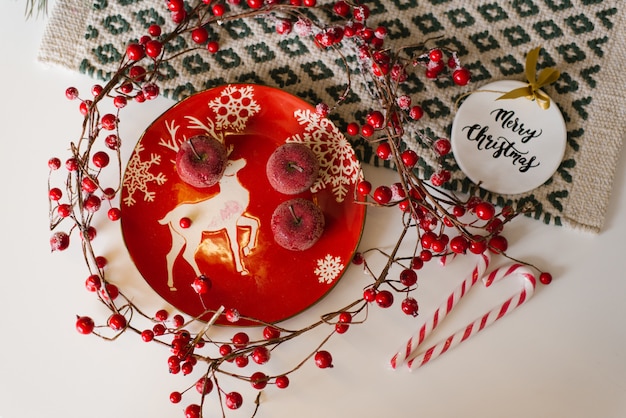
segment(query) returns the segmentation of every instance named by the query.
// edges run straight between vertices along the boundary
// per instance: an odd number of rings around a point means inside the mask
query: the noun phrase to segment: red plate
[[[131,156],[124,175],[122,194],[122,234],[131,257],[143,277],[156,292],[174,307],[193,317],[201,317],[206,309],[235,308],[243,315],[267,322],[277,322],[302,312],[329,292],[348,266],[360,239],[365,217],[365,206],[354,202],[354,189],[360,175],[360,167],[351,145],[330,121],[316,115],[314,107],[300,99],[277,89],[256,85],[239,84],[220,87],[201,92],[176,104],[156,120],[143,134]],[[311,190],[296,196],[314,200],[323,209],[326,225],[322,238],[311,248],[304,251],[289,251],[275,244],[270,227],[270,217],[278,204],[295,196],[287,196],[273,190],[265,174],[265,165],[272,152],[284,142],[303,142],[316,153],[320,162],[320,175]],[[229,167],[219,184],[207,189],[196,189],[179,180],[174,161],[179,144],[196,134],[206,134],[222,140],[229,150]],[[200,298],[190,285],[200,273],[211,278],[212,289]],[[180,227],[181,218],[189,218],[191,225],[187,228]]]

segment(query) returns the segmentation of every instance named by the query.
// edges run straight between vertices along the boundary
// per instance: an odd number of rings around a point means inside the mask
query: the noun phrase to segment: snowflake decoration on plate
[[[154,200],[156,192],[150,191],[148,187],[150,183],[156,183],[158,186],[164,184],[167,180],[166,176],[161,173],[153,174],[150,171],[153,165],[159,165],[161,161],[161,156],[157,154],[151,154],[149,160],[142,160],[140,153],[144,150],[143,144],[138,144],[128,164],[123,184],[127,192],[127,196],[123,199],[126,206],[131,206],[136,202],[134,195],[136,191],[143,192],[144,197],[144,201],[151,202]]]
[[[331,121],[309,110],[295,110],[294,115],[300,124],[305,126],[305,132],[288,138],[286,142],[302,142],[308,144],[318,157],[320,162],[320,175],[311,188],[311,192],[316,192],[330,185],[337,201],[342,203],[349,191],[349,186],[355,184],[361,173],[359,163],[349,142],[345,137]]]
[[[341,273],[345,267],[342,262],[341,257],[334,257],[328,253],[323,259],[317,259],[317,267],[314,271],[315,275],[317,276],[320,283],[324,283],[329,284],[333,282]]]
[[[216,114],[216,122],[222,129],[229,128],[239,132],[244,129],[249,118],[260,111],[261,107],[254,99],[254,90],[252,86],[237,87],[235,86],[228,86],[222,92],[220,96],[212,100],[208,105]]]

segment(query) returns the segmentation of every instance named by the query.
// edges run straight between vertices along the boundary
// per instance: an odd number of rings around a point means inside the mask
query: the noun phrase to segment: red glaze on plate
[[[216,310],[221,306],[237,309],[241,315],[269,322],[278,322],[302,312],[320,299],[332,289],[347,268],[360,240],[365,216],[365,206],[355,202],[355,187],[360,175],[359,163],[349,142],[329,120],[318,116],[313,106],[281,90],[257,85],[235,84],[211,89],[194,95],[176,104],[157,119],[143,134],[131,156],[124,175],[122,194],[122,232],[127,249],[138,270],[151,287],[170,304],[190,316],[199,317],[208,309]],[[324,232],[317,243],[305,251],[286,250],[274,242],[270,222],[273,211],[282,202],[295,197],[311,199],[323,210],[326,224]],[[179,144],[198,133],[222,140],[229,152],[227,168],[220,182],[209,188],[199,189],[182,182],[176,172],[175,159]],[[294,196],[281,194],[272,188],[265,173],[266,162],[274,150],[285,142],[301,142],[313,149],[320,162],[320,176],[309,190]],[[204,295],[197,295],[190,284],[201,273],[212,281],[212,289]],[[208,321],[210,315],[201,318]]]

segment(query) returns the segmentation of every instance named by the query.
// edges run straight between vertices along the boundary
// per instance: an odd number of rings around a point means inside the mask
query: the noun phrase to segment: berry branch
[[[387,30],[384,26],[369,26],[369,9],[365,5],[341,0],[329,5],[317,6],[314,0],[292,0],[288,3],[272,0],[249,0],[240,6],[239,1],[203,0],[192,7],[181,0],[169,0],[165,4],[176,27],[169,33],[163,33],[160,26],[153,24],[139,41],[130,43],[117,69],[105,85],[94,85],[90,99],[80,99],[78,90],[70,86],[65,92],[67,99],[79,101],[79,110],[84,117],[78,141],[70,143],[70,153],[60,187],[54,186],[53,176],[63,167],[58,157],[49,159],[50,176],[48,181],[51,247],[54,252],[69,248],[71,236],[78,234],[89,275],[84,285],[111,312],[105,324],[99,325],[89,316],[77,316],[76,327],[81,334],[93,334],[106,340],[114,340],[127,331],[140,335],[143,341],[167,347],[171,353],[166,362],[170,373],[189,375],[197,368],[205,367],[201,378],[185,389],[170,393],[171,402],[177,404],[186,396],[186,418],[203,417],[206,396],[215,394],[224,417],[227,410],[240,408],[245,398],[238,392],[225,390],[220,377],[243,380],[259,391],[272,384],[281,389],[289,385],[289,377],[311,359],[322,369],[332,367],[332,354],[324,348],[333,336],[346,333],[350,326],[365,323],[371,305],[387,308],[394,304],[394,293],[402,296],[401,310],[409,316],[418,316],[418,302],[411,294],[417,287],[417,271],[433,259],[447,260],[465,254],[497,253],[517,261],[507,255],[508,242],[501,232],[515,216],[531,209],[527,207],[497,209],[490,203],[478,198],[478,184],[467,197],[461,198],[442,189],[451,173],[443,168],[443,159],[450,156],[450,141],[445,138],[433,138],[417,127],[424,112],[402,89],[410,71],[419,72],[428,79],[449,79],[461,87],[470,81],[469,71],[462,66],[455,50],[428,46],[433,40],[394,49],[385,45]],[[397,172],[399,180],[395,184],[374,186],[366,179],[359,182],[356,191],[365,205],[398,208],[404,227],[390,253],[374,248],[355,254],[353,264],[361,266],[372,280],[354,301],[325,315],[302,329],[293,330],[240,315],[236,307],[223,307],[217,310],[206,309],[203,297],[211,291],[210,278],[200,275],[192,285],[206,311],[186,322],[182,315],[160,310],[153,315],[145,313],[107,279],[107,258],[98,255],[91,243],[96,235],[95,220],[105,202],[108,220],[119,221],[122,212],[113,204],[121,189],[122,168],[119,114],[129,102],[142,103],[158,97],[163,64],[192,51],[218,52],[219,44],[209,37],[208,27],[220,27],[224,22],[261,17],[274,24],[279,34],[292,32],[339,58],[345,69],[347,87],[334,104],[318,103],[316,109],[323,118],[339,109],[350,93],[355,75],[360,74],[379,107],[368,110],[364,120],[348,123],[345,133],[355,142],[375,146],[378,159],[390,162]],[[325,327],[331,328],[324,338],[294,366],[282,373],[270,376],[262,372],[249,374],[232,371],[245,368],[250,361],[260,365],[266,364],[276,350],[293,340]],[[233,323],[257,324],[263,336],[252,340],[247,331],[236,331],[229,341],[213,340],[209,328],[219,317]],[[421,178],[417,166],[420,156],[406,144],[411,135],[438,158],[438,170],[428,179]],[[95,150],[102,142],[117,159],[117,183],[111,186],[100,184],[102,171],[110,165],[109,153]],[[168,55],[165,46],[182,34],[192,40],[191,48]],[[381,271],[377,273],[370,268],[367,258],[375,252],[387,259]],[[176,126],[170,128],[171,141],[162,138],[163,145],[172,149],[179,147],[175,140]],[[400,253],[407,238],[415,243],[411,254]],[[99,113],[106,99],[116,108],[112,113]],[[551,280],[550,273],[540,272],[540,280],[547,285]],[[253,417],[260,407],[260,393],[255,396]],[[213,318],[207,324],[199,321],[209,315]],[[395,266],[400,269],[399,277],[394,277]],[[198,397],[189,401],[192,395],[194,387]]]

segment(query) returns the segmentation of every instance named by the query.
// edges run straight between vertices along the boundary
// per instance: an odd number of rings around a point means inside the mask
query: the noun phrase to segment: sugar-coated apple
[[[311,248],[319,239],[322,235],[325,227],[325,219],[322,210],[311,200],[300,198],[295,198],[281,203],[277,207],[273,213],[271,220],[271,229],[276,243],[286,249],[296,251],[302,251]]]
[[[271,155],[266,164],[266,171],[267,177],[272,187],[281,193],[291,195],[299,194],[309,189],[315,182],[319,174],[319,169],[320,165],[316,155],[308,146],[302,143],[285,143],[277,148]]]
[[[225,147],[222,143],[215,139],[204,135],[198,135],[190,138],[181,144],[176,156],[176,169],[182,181],[192,186],[200,188],[211,187],[219,182],[225,170],[227,162],[227,152]]]

